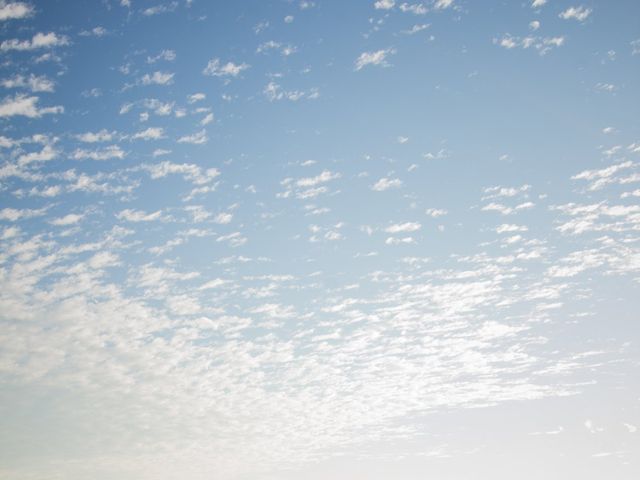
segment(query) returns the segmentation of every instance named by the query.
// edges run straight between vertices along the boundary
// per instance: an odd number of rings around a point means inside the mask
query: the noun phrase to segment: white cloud
[[[47,198],[51,198],[60,195],[62,192],[62,188],[58,185],[51,185],[53,186],[44,187],[40,189],[33,187],[29,192],[29,196],[39,196]]]
[[[556,227],[562,234],[579,235],[591,231],[601,231],[622,232],[626,230],[636,230],[640,227],[638,223],[640,219],[637,214],[640,213],[640,207],[635,205],[631,206],[619,205],[609,205],[605,203],[591,204],[580,204],[571,203],[553,207],[552,210],[558,210],[572,218]],[[610,223],[607,219],[612,219],[615,223]]]
[[[177,174],[181,175],[188,181],[198,185],[204,185],[211,182],[220,175],[220,171],[215,168],[211,168],[204,170],[199,166],[194,164],[179,164],[166,161],[151,165],[143,164],[140,168],[149,172],[152,179],[162,178],[171,174]]]
[[[224,280],[219,278],[214,279],[206,282],[199,287],[198,286],[198,290],[206,290],[219,288],[230,283],[228,280]]]
[[[173,83],[174,73],[155,71],[152,75],[146,74],[141,79],[143,85],[150,85],[154,84],[159,85],[169,85]]]
[[[556,429],[552,430],[535,432],[531,432],[530,435],[556,435],[561,434],[564,430],[563,426],[558,426]]]
[[[531,185],[525,184],[518,187],[506,187],[498,186],[488,187],[483,190],[484,194],[485,194],[482,198],[483,200],[488,199],[506,197],[512,197],[525,194],[531,189]]]
[[[282,55],[286,57],[296,52],[297,48],[291,45],[283,45],[282,43],[271,40],[263,43],[258,46],[256,52],[259,53],[266,53],[271,50],[279,50]]]
[[[205,126],[214,121],[214,115],[213,113],[209,113],[200,121],[200,125],[203,126]]]
[[[306,188],[316,186],[316,185],[340,178],[340,173],[325,170],[318,175],[314,177],[301,178],[296,181],[296,186]]]
[[[15,140],[8,138],[4,136],[0,136],[0,148],[12,148],[17,143]]]
[[[319,93],[317,89],[312,89],[309,91],[289,90],[285,90],[279,85],[274,82],[270,82],[264,89],[263,92],[270,101],[286,100],[297,101],[304,98],[311,99],[316,99],[319,97]]]
[[[402,31],[403,34],[412,35],[420,32],[421,31],[426,30],[429,26],[429,24],[415,24],[417,25],[413,25],[411,29]]]
[[[565,40],[564,36],[550,37],[539,37],[535,36],[517,37],[508,34],[500,38],[494,38],[493,43],[509,50],[518,47],[524,49],[536,49],[540,55],[544,55],[554,48],[560,47],[564,44]]]
[[[70,44],[69,39],[63,35],[58,36],[57,34],[51,32],[46,34],[38,33],[33,36],[31,40],[22,40],[14,39],[4,40],[0,45],[0,50],[3,51],[12,51],[11,50],[24,51],[46,48],[51,48],[61,46],[65,46]]]
[[[88,264],[90,268],[98,270],[119,265],[120,263],[118,255],[108,251],[102,251],[104,252],[99,252],[94,255],[89,259]]]
[[[155,157],[164,156],[172,153],[172,151],[171,150],[163,149],[155,149],[152,154],[155,159]]]
[[[147,141],[148,140],[156,140],[164,138],[164,129],[161,127],[150,127],[142,131],[138,132],[131,137],[134,141],[139,139]]]
[[[154,114],[161,116],[166,116],[171,114],[175,104],[175,102],[163,102],[157,99],[153,98],[141,100],[142,105],[146,108],[152,110]]]
[[[223,65],[218,58],[214,58],[209,61],[203,72],[204,75],[222,77],[236,77],[243,71],[249,68],[251,66],[245,63],[240,64],[236,64],[232,62],[228,62]]]
[[[187,97],[188,101],[188,103],[192,104],[203,100],[206,99],[206,94],[202,93],[194,93],[196,94],[192,94]]]
[[[207,219],[211,216],[211,213],[206,210],[202,205],[191,205],[185,207],[185,211],[190,213],[194,222],[199,222],[203,221]]]
[[[85,216],[80,214],[67,214],[65,216],[53,219],[48,222],[55,226],[67,226],[77,224]]]
[[[33,7],[29,4],[22,2],[12,2],[6,3],[3,0],[0,4],[0,21],[3,21],[15,19],[20,19],[29,17],[33,15],[34,11]]]
[[[42,150],[38,152],[34,152],[20,155],[17,162],[21,165],[26,165],[35,162],[49,161],[54,159],[58,157],[58,152],[49,145],[45,145]]]
[[[565,10],[559,14],[559,17],[566,20],[570,19],[574,19],[581,22],[587,19],[592,12],[592,9],[581,6],[576,7],[570,7]]]
[[[524,202],[514,207],[505,206],[505,205],[493,202],[482,207],[481,211],[495,211],[500,213],[503,215],[510,215],[518,212],[523,210],[527,210],[532,208],[536,205],[532,202]]]
[[[618,89],[615,85],[608,83],[601,83],[601,82],[596,84],[595,88],[598,90],[606,92],[614,92]]]
[[[598,190],[609,184],[614,182],[614,175],[619,172],[625,170],[635,167],[634,161],[628,161],[617,164],[601,169],[583,171],[571,177],[572,180],[585,180],[591,182],[588,189],[592,191]]]
[[[79,36],[89,36],[102,37],[108,34],[108,32],[104,27],[98,26],[90,30],[85,30],[80,32]]]
[[[88,132],[81,134],[76,135],[76,138],[80,141],[86,143],[90,143],[107,142],[113,140],[113,132],[110,132],[105,129],[103,129],[97,132]]]
[[[126,114],[126,113],[130,112],[133,107],[134,107],[134,103],[126,103],[122,105],[121,106],[119,112],[120,115]]]
[[[269,22],[267,21],[263,21],[254,26],[253,30],[256,35],[260,34],[262,32],[269,27]]]
[[[601,432],[605,429],[595,426],[592,420],[588,419],[584,422],[584,424],[585,428],[591,433],[593,434]]]
[[[421,224],[417,222],[405,222],[407,223],[394,224],[386,228],[385,232],[393,234],[402,233],[407,233],[414,232],[421,229]]]
[[[227,235],[221,236],[216,239],[217,242],[227,242],[230,246],[234,247],[238,247],[243,245],[247,242],[247,238],[243,236],[240,232],[234,232]]]
[[[200,144],[204,144],[208,142],[208,138],[204,129],[192,134],[183,136],[178,139],[178,143]]]
[[[412,244],[416,243],[415,239],[412,237],[406,237],[400,238],[394,237],[390,237],[385,240],[385,244],[390,245]]]
[[[430,208],[425,211],[425,213],[433,218],[437,218],[448,214],[447,210],[441,209]]]
[[[5,227],[0,235],[0,240],[7,240],[19,236],[21,232],[20,228],[16,226],[12,226],[10,227]]]
[[[523,232],[528,231],[528,228],[526,226],[511,224],[502,224],[495,229],[496,233],[500,234],[504,233]]]
[[[162,4],[147,8],[142,13],[146,16],[152,16],[164,13],[174,12],[178,5],[177,1],[173,1],[167,4]]]
[[[512,37],[507,35],[500,40],[499,41],[499,45],[507,49],[511,49],[516,47],[518,44],[517,40]],[[495,44],[495,39],[494,42]]]
[[[60,114],[64,112],[64,107],[60,106],[38,108],[37,105],[39,98],[34,96],[28,96],[21,94],[19,94],[12,97],[5,97],[0,105],[0,117],[23,116],[31,118],[37,118],[47,114]]]
[[[161,219],[162,214],[161,210],[151,213],[147,213],[143,211],[139,210],[131,209],[125,209],[115,215],[119,220],[123,220],[136,223],[139,222],[146,222],[153,221]]]
[[[214,218],[214,222],[220,224],[228,224],[232,221],[233,217],[234,216],[230,213],[223,212],[219,214]]]
[[[0,211],[0,220],[6,220],[14,222],[19,220],[32,218],[44,215],[46,212],[47,208],[35,209],[25,209],[5,208]]]
[[[167,49],[161,51],[158,55],[151,57],[152,56],[147,57],[147,63],[152,64],[158,61],[162,60],[170,62],[176,60],[177,56],[174,50]]]
[[[119,159],[123,159],[126,154],[118,145],[112,145],[104,148],[94,150],[80,149],[76,149],[71,156],[74,160],[83,160],[87,159],[99,161],[103,161],[116,158]]]
[[[380,178],[375,184],[371,186],[371,189],[375,191],[385,191],[391,189],[398,188],[402,186],[402,181],[398,179],[384,178]]]
[[[423,154],[423,157],[427,160],[440,160],[449,158],[450,152],[445,149],[440,149],[435,154],[431,152],[429,152],[425,154]]]
[[[434,7],[436,10],[441,9],[445,9],[449,8],[453,6],[454,0],[437,0],[435,3]]]
[[[539,8],[543,6],[547,3],[547,0],[533,0],[531,6],[531,8]]]
[[[21,75],[15,75],[14,77],[3,79],[0,83],[4,88],[28,88],[33,92],[54,92],[55,83],[45,76],[38,76],[31,74],[28,78]]]
[[[355,70],[358,71],[366,66],[370,65],[377,66],[381,66],[385,67],[390,65],[386,61],[387,56],[395,53],[395,51],[392,47],[371,52],[364,52],[356,59],[355,64]]]
[[[374,4],[374,9],[388,10],[393,8],[395,4],[395,0],[377,0]]]
[[[322,185],[341,177],[340,173],[325,170],[316,176],[312,177],[306,177],[298,179],[286,178],[280,182],[286,189],[285,191],[276,195],[279,198],[289,198],[293,193],[299,199],[309,199],[314,198],[329,191],[328,186]]]
[[[399,7],[402,12],[407,13],[411,13],[415,15],[425,15],[428,11],[427,7],[420,3],[414,4],[402,3]],[[446,2],[448,0],[445,0],[445,4]]]

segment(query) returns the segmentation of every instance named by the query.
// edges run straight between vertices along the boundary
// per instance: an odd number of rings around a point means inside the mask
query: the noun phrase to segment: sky
[[[0,1],[0,478],[15,480],[315,480],[638,479],[640,472],[640,5],[636,0],[425,0],[416,4],[397,0],[182,0]]]

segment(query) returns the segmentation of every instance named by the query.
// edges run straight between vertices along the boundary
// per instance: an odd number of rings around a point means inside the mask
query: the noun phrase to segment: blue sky
[[[0,477],[15,479],[377,479],[638,478],[640,451],[638,284],[640,280],[640,4],[634,1],[469,1],[171,1],[19,2],[0,0]]]

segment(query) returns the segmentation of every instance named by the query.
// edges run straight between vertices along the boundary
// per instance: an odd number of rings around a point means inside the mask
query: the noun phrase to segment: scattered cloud
[[[174,80],[174,73],[156,71],[151,74],[145,74],[141,79],[142,85],[169,85],[173,84]]]
[[[540,55],[544,55],[551,50],[562,46],[565,42],[565,36],[547,37],[539,37],[535,36],[519,37],[507,34],[500,38],[494,38],[493,43],[509,50],[517,48],[537,50]]]
[[[407,35],[413,35],[422,31],[426,30],[430,25],[428,24],[417,24],[412,26],[409,30],[404,30],[401,32]]]
[[[377,0],[374,4],[374,8],[377,9],[384,10],[388,10],[392,9],[395,5],[395,0]]]
[[[77,160],[89,160],[104,161],[114,159],[123,159],[126,154],[118,145],[112,145],[99,149],[90,150],[84,149],[76,149],[71,156],[72,159]]]
[[[566,20],[573,19],[582,22],[586,20],[590,15],[592,13],[592,9],[582,6],[576,7],[570,7],[565,10],[559,14],[559,17]]]
[[[74,225],[78,223],[83,219],[84,215],[78,214],[67,214],[67,215],[50,220],[49,223],[55,226],[67,226]]]
[[[16,75],[12,77],[1,80],[0,83],[4,88],[12,89],[13,88],[27,88],[35,93],[40,92],[53,92],[55,88],[55,83],[46,76],[39,76],[31,74],[27,77],[20,75]]]
[[[165,49],[155,56],[147,56],[147,63],[151,64],[155,63],[159,61],[164,61],[173,62],[177,58],[176,51],[169,49]]]
[[[133,140],[146,140],[144,141],[153,140],[157,140],[165,138],[164,131],[163,127],[150,127],[134,134],[131,138]]]
[[[45,215],[47,208],[35,209],[27,209],[5,208],[0,211],[0,220],[7,220],[13,222],[20,221],[18,220],[28,219]]]
[[[85,30],[81,31],[79,35],[82,36],[88,36],[101,37],[105,36],[109,33],[104,27],[98,26],[96,27],[95,27],[90,30]]]
[[[199,145],[204,144],[208,142],[208,138],[205,130],[204,129],[190,135],[181,136],[178,140],[178,143],[183,143]]]
[[[424,212],[429,216],[435,218],[441,217],[447,215],[448,213],[446,210],[442,209],[429,208]]]
[[[405,222],[407,223],[395,224],[385,228],[385,232],[393,234],[402,233],[408,233],[417,231],[421,229],[421,224],[417,222]]]
[[[162,216],[162,212],[159,210],[152,213],[147,213],[143,211],[139,210],[131,209],[124,209],[115,216],[120,220],[137,223],[138,222],[148,222],[153,221],[160,220]]]
[[[387,48],[371,52],[364,52],[356,59],[355,64],[355,70],[358,71],[367,66],[377,66],[388,67],[389,65],[386,60],[388,56],[395,53],[395,49],[391,48]]]
[[[27,51],[46,48],[51,48],[70,45],[68,37],[51,32],[49,33],[37,33],[29,40],[25,40],[11,39],[5,40],[0,43],[0,51]]]
[[[206,98],[206,94],[202,93],[196,93],[188,96],[188,103],[191,104],[201,101],[205,100]]]
[[[203,72],[203,75],[221,77],[237,77],[245,70],[251,67],[247,63],[236,64],[232,62],[227,62],[226,64],[222,64],[218,58],[214,58],[209,61]]]
[[[175,11],[179,4],[175,1],[164,4],[160,4],[152,7],[147,8],[141,12],[146,16],[153,16],[165,13],[169,13]],[[131,6],[128,0],[126,6]]]
[[[4,21],[16,19],[20,19],[27,18],[33,15],[34,11],[33,7],[29,4],[24,2],[10,2],[6,3],[4,1],[0,3],[0,21]]]
[[[308,91],[290,90],[285,90],[279,85],[274,82],[271,82],[264,88],[263,93],[270,102],[282,100],[297,101],[303,99],[315,99],[319,98],[319,93],[317,89],[312,89]]]
[[[29,96],[22,94],[18,94],[12,97],[5,97],[0,104],[0,117],[24,116],[31,118],[38,118],[43,115],[52,114],[59,114],[64,113],[64,107],[60,106],[47,107],[43,108],[38,108],[39,97],[33,96]]]
[[[434,5],[434,9],[439,10],[450,8],[454,5],[454,0],[436,0],[435,4]]]
[[[76,138],[80,141],[84,143],[91,143],[108,142],[113,140],[114,136],[114,132],[110,132],[105,129],[95,132],[88,132],[81,134],[76,135]]]
[[[386,190],[398,188],[402,186],[402,181],[398,179],[388,178],[385,177],[380,179],[374,184],[371,187],[372,190],[377,191],[386,191]]]

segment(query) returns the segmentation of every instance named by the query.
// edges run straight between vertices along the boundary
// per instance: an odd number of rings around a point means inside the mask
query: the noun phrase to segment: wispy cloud
[[[355,70],[358,71],[367,66],[379,66],[386,67],[390,66],[387,61],[387,57],[395,53],[395,49],[391,48],[390,48],[369,52],[364,52],[356,59],[355,64]]]

